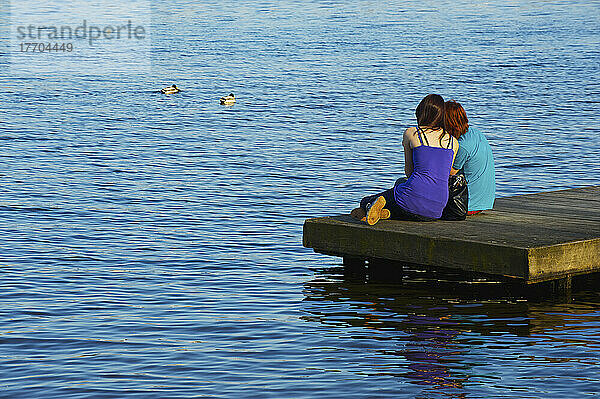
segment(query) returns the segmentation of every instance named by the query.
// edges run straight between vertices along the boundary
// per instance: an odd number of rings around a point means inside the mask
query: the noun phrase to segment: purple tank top
[[[394,196],[397,204],[402,208],[411,213],[432,218],[440,218],[448,200],[448,181],[454,153],[452,148],[433,147],[426,144],[413,148],[413,172],[406,182],[396,186],[394,190]],[[420,132],[419,137],[422,143]]]

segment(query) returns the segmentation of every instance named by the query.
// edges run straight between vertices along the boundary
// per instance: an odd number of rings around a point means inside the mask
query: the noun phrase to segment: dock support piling
[[[565,298],[570,298],[572,293],[572,278],[570,275],[563,278],[552,281],[552,290],[555,296]]]
[[[366,266],[366,259],[357,257],[344,256],[343,258],[344,272],[343,272],[346,279],[357,280],[364,282],[366,279],[366,275],[367,271]]]
[[[369,259],[368,268],[370,280],[393,283],[402,283],[403,277],[403,263],[386,259],[376,258]]]
[[[522,295],[524,295],[531,299],[543,299],[548,300],[548,299],[561,302],[570,302],[572,297],[572,276],[569,275],[558,279],[537,283],[530,284],[524,283],[516,285],[517,291]]]
[[[365,266],[365,260],[364,258],[356,257],[344,256],[343,259],[343,265],[348,268],[360,268]]]

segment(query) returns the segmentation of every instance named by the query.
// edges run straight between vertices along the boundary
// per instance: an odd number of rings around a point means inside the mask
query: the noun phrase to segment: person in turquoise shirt
[[[466,113],[462,106],[456,101],[446,101],[445,106],[445,127],[448,132],[458,139],[459,145],[458,151],[454,161],[451,173],[456,174],[462,169],[467,180],[468,194],[468,215],[476,214],[484,210],[488,210],[493,208],[495,197],[495,171],[492,150],[485,136],[478,130],[469,126]]]

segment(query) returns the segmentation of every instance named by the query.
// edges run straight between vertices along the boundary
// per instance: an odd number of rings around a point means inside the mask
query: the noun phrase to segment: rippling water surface
[[[499,196],[600,184],[599,102],[600,10],[597,1],[489,1],[475,6],[463,1],[323,2],[221,2],[213,5],[184,0],[168,0],[140,9],[151,23],[151,52],[138,57],[152,67],[117,71],[94,68],[65,73],[70,58],[56,58],[56,71],[23,75],[0,57],[0,160],[1,164],[0,231],[0,397],[258,397],[522,397],[597,397],[600,387],[600,297],[595,282],[579,286],[571,301],[533,300],[458,283],[440,286],[433,277],[411,271],[402,285],[344,273],[339,259],[315,254],[302,247],[302,222],[307,217],[348,212],[364,194],[387,186],[402,174],[401,132],[414,121],[414,106],[431,91],[463,102],[473,125],[487,133],[496,157]],[[239,100],[233,107],[220,107],[217,98],[233,91]],[[155,91],[174,82],[185,91],[170,97]],[[32,1],[32,13],[46,3]],[[9,14],[3,5],[4,26]]]

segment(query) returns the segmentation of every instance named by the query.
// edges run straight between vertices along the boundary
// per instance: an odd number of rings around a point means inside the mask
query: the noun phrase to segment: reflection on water
[[[139,9],[151,36],[150,54],[131,52],[120,62],[73,71],[72,59],[53,54],[53,73],[21,76],[1,53],[7,29],[6,1],[0,0],[0,262],[0,397],[124,397],[331,398],[468,396],[473,397],[577,397],[594,391],[598,385],[598,298],[578,293],[571,303],[534,302],[506,294],[495,284],[484,289],[442,281],[431,285],[432,276],[416,272],[404,279],[344,276],[339,268],[326,268],[336,261],[302,247],[302,222],[309,217],[348,212],[364,194],[386,187],[403,174],[401,132],[414,121],[414,109],[425,93],[436,92],[463,102],[471,123],[487,135],[495,153],[499,196],[600,184],[598,109],[598,5],[584,0],[521,1],[411,0],[378,2],[363,0],[315,1],[218,1],[173,0],[116,2],[87,23],[128,19],[124,9]],[[8,1],[26,11],[14,23],[57,21],[79,23],[73,15],[52,14],[49,5],[88,6],[111,2]],[[219,105],[219,97],[235,92],[237,103],[228,109]],[[156,91],[174,83],[183,92],[168,97]]]
[[[548,379],[553,389],[592,393],[591,387],[598,379],[579,378],[574,371],[584,365],[600,371],[600,330],[590,335],[590,329],[600,326],[598,308],[600,297],[595,291],[600,275],[588,276],[574,280],[574,297],[556,301],[531,299],[502,284],[452,273],[405,269],[402,282],[384,270],[350,269],[339,266],[318,270],[314,279],[304,284],[306,320],[334,327],[342,334],[346,331],[362,331],[354,337],[364,342],[369,340],[386,341],[384,349],[375,349],[376,357],[389,359],[386,363],[378,364],[372,372],[378,375],[392,375],[423,387],[424,392],[441,397],[467,397],[467,388],[484,382],[486,396],[497,394],[504,389],[520,390],[518,381],[531,372],[531,366],[540,366],[532,378]],[[529,394],[535,395],[535,388],[530,388]],[[554,355],[544,354],[549,349]],[[367,351],[365,357],[373,355]],[[513,380],[516,385],[506,383]]]

